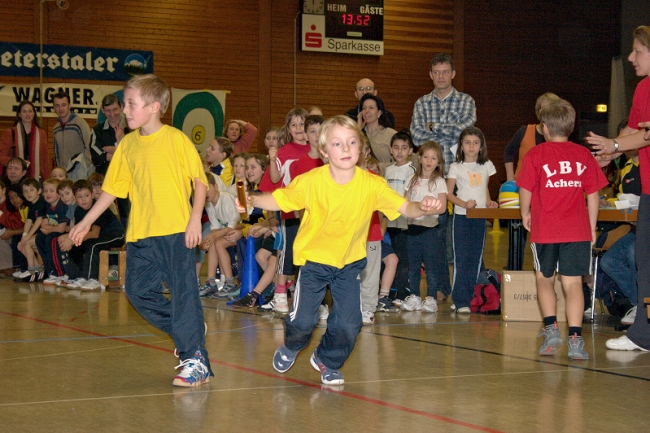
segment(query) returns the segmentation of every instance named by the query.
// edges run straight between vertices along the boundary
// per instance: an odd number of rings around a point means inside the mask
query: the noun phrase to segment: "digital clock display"
[[[302,0],[302,40],[301,44],[304,51],[314,51],[368,55],[384,55],[384,0]]]
[[[353,26],[368,27],[371,25],[371,15],[349,14],[341,14],[341,21],[343,25]]]
[[[383,41],[383,20],[384,16],[383,1],[375,0],[338,0],[326,1],[324,3],[324,13],[326,24],[326,31],[327,37],[342,39],[347,39],[371,41]]]

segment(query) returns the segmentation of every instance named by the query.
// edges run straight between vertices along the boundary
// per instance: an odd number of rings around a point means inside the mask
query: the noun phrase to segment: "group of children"
[[[0,195],[2,215],[0,221],[3,226],[5,239],[12,241],[12,260],[15,271],[12,275],[17,282],[36,282],[41,281],[45,284],[55,284],[82,290],[97,290],[103,288],[98,279],[100,250],[124,246],[124,228],[114,213],[108,210],[79,246],[74,246],[67,235],[72,226],[85,215],[101,192],[102,174],[93,174],[86,180],[73,181],[67,178],[67,173],[62,167],[55,167],[51,172],[51,178],[40,181],[34,178],[24,177],[14,182],[7,177],[8,187],[0,181]],[[25,161],[15,156],[7,165],[24,167]]]
[[[417,151],[417,162],[412,159],[413,146],[408,131],[401,131],[391,139],[391,154],[395,162],[386,168],[384,176],[393,190],[410,201],[418,202],[428,197],[441,203],[440,210],[412,218],[397,217],[387,228],[382,214],[372,214],[366,245],[366,261],[359,274],[362,324],[373,324],[375,311],[389,311],[398,306],[407,311],[437,311],[437,302],[444,302],[449,294],[439,291],[438,279],[449,280],[444,243],[445,233],[439,233],[437,217],[447,211],[447,200],[454,205],[452,235],[454,249],[453,310],[458,314],[470,313],[470,303],[479,273],[485,268],[482,259],[486,227],[486,220],[466,217],[467,209],[479,207],[497,208],[498,204],[489,197],[488,180],[497,171],[488,157],[485,137],[477,127],[467,127],[459,136],[455,162],[448,168],[446,178],[441,146],[435,142],[424,143]],[[519,183],[522,190],[522,214],[525,227],[531,230],[540,304],[544,318],[543,342],[539,353],[543,355],[555,354],[561,342],[555,312],[555,295],[552,287],[557,265],[566,295],[569,326],[569,358],[588,359],[581,333],[581,322],[584,303],[580,281],[590,270],[591,235],[585,237],[589,225],[595,226],[598,191],[604,179],[593,157],[583,148],[567,141],[574,126],[575,113],[568,102],[561,100],[547,107],[542,115],[547,142],[523,162],[523,174]],[[297,175],[315,171],[325,160],[331,172],[333,163],[330,154],[317,146],[328,139],[325,132],[309,136],[309,129],[316,120],[294,110],[287,118],[286,128],[294,139],[284,151],[273,146],[269,150],[271,161],[268,178],[273,185],[282,184],[282,189],[262,187],[261,191],[272,192],[275,202],[264,196],[250,196],[249,203],[268,209],[284,211],[281,225],[285,247],[279,254],[299,254],[293,261],[301,265],[301,273],[312,257],[330,258],[309,249],[300,235],[322,237],[328,228],[323,221],[313,220],[314,208],[299,207],[294,201],[280,204],[279,199],[306,180],[292,182]],[[299,319],[297,294],[291,314],[287,319],[287,343],[276,352],[274,365],[279,372],[287,371],[298,352],[306,343],[304,331],[312,326],[313,318],[321,316],[321,310],[310,303],[308,316]],[[566,221],[547,213],[555,211],[574,212],[574,229],[569,236],[564,230],[544,230],[541,220]],[[358,166],[379,175],[379,166],[374,158],[364,151],[368,148],[363,135],[359,133],[360,151]],[[390,290],[393,277],[400,267],[408,274],[408,291],[401,296]],[[253,306],[265,287],[259,287],[234,306]],[[280,312],[287,312],[285,291],[277,291],[273,303],[282,305]],[[565,177],[578,177],[568,183],[544,181],[559,173]],[[421,272],[426,272],[427,295],[423,301],[420,292]],[[330,249],[346,236],[341,224],[342,232],[329,237]],[[381,258],[393,256],[392,265],[387,264],[380,280]],[[299,146],[308,147],[299,140],[309,141],[311,154],[305,157]],[[300,327],[303,334],[297,340],[290,330],[291,325]],[[316,197],[303,190],[298,200],[309,200]],[[574,153],[567,163],[559,154],[568,150]],[[312,359],[313,366],[326,355],[315,353]],[[293,271],[279,270],[278,274],[291,278]],[[558,169],[550,172],[549,162],[558,163]],[[302,216],[290,211],[284,207],[301,209]],[[343,363],[331,359],[331,369]],[[574,159],[580,161],[573,170],[569,166]],[[311,167],[299,162],[313,160]],[[557,185],[570,187],[568,191],[558,189]],[[315,298],[322,302],[322,293],[318,292]],[[331,372],[322,374],[324,383]],[[282,280],[278,280],[281,288],[286,290]],[[531,200],[536,200],[531,213]],[[573,202],[573,207],[560,203]],[[300,275],[295,286],[299,290]],[[303,129],[309,137],[303,138]]]
[[[232,140],[218,136],[209,144],[204,165],[190,140],[183,133],[160,122],[169,102],[169,88],[157,76],[144,75],[131,78],[124,89],[125,117],[133,132],[123,137],[109,166],[100,197],[94,202],[90,184],[82,180],[72,184],[52,179],[44,181],[42,199],[39,182],[24,179],[18,198],[9,193],[12,206],[28,205],[20,247],[30,261],[30,251],[43,245],[43,272],[32,259],[25,271],[29,277],[54,269],[55,278],[61,275],[56,262],[71,261],[75,247],[85,251],[82,268],[90,273],[96,256],[94,246],[118,242],[118,230],[109,208],[117,197],[129,197],[132,208],[126,233],[127,249],[126,295],[136,310],[154,326],[172,335],[180,361],[173,385],[198,387],[213,376],[205,343],[205,327],[200,296],[234,298],[240,293],[233,274],[233,248],[248,236],[255,238],[256,260],[264,272],[257,286],[233,305],[241,307],[254,307],[269,285],[274,291],[271,307],[287,314],[284,342],[273,355],[273,369],[284,374],[307,345],[322,313],[326,289],[330,290],[333,301],[326,331],[309,361],[326,385],[345,383],[340,368],[349,357],[363,323],[372,323],[375,308],[391,310],[390,281],[399,265],[407,268],[410,294],[400,303],[405,310],[437,311],[437,280],[449,277],[441,233],[436,231],[439,215],[446,215],[448,200],[454,204],[453,241],[455,246],[453,295],[457,314],[469,312],[469,299],[481,267],[486,220],[466,218],[466,208],[497,206],[489,196],[488,180],[495,172],[481,130],[467,127],[459,137],[456,160],[448,170],[446,179],[441,146],[431,141],[418,148],[416,165],[412,159],[413,145],[408,132],[397,133],[390,145],[395,163],[386,169],[386,181],[377,173],[378,165],[367,153],[368,143],[356,122],[342,115],[326,119],[297,108],[289,112],[283,129],[268,131],[265,137],[269,155],[233,154]],[[587,274],[589,223],[594,229],[593,194],[601,186],[596,164],[567,142],[567,129],[574,119],[563,104],[551,104],[543,113],[544,130],[550,145],[528,154],[520,177],[522,212],[525,227],[531,229],[538,265],[538,287],[545,325],[542,354],[554,353],[561,342],[551,300],[553,264],[559,262],[565,285],[570,331],[569,357],[587,359],[576,316],[582,318],[582,294],[575,296],[573,275]],[[540,230],[547,220],[565,223],[565,219],[539,213],[559,206],[577,221],[567,248],[564,237],[547,237],[565,230]],[[195,248],[208,252],[208,280],[196,290],[201,259]],[[388,238],[402,237],[408,253],[407,261],[398,262]],[[573,184],[570,205],[560,203],[565,192],[555,187],[563,182]],[[421,266],[427,274],[427,297],[423,302],[419,296]],[[579,161],[573,170],[563,158],[566,147]],[[389,228],[389,236],[385,236],[385,219],[393,221],[406,218]],[[288,307],[287,288],[294,286],[292,308]],[[383,279],[379,279],[380,257],[386,264]],[[223,288],[216,282],[217,268],[221,270]],[[589,212],[585,208],[582,193],[588,193]],[[71,213],[71,191],[78,207]],[[545,180],[561,173],[562,181]],[[163,295],[163,287],[169,288],[170,297]],[[68,223],[75,226],[65,235]]]
[[[259,264],[266,276],[256,288],[232,305],[252,307],[259,303],[259,297],[268,287],[274,291],[273,300],[259,308],[284,313],[290,312],[286,294],[295,274],[292,246],[301,223],[301,216],[298,212],[263,213],[255,208],[241,220],[234,207],[236,181],[246,182],[248,193],[272,192],[279,188],[288,186],[296,177],[322,165],[327,159],[318,153],[318,138],[324,118],[318,115],[310,115],[304,110],[296,109],[289,112],[283,129],[272,128],[264,135],[269,157],[253,154],[232,154],[232,143],[224,137],[215,137],[206,150],[205,160],[210,172],[218,177],[215,183],[219,191],[208,197],[206,208],[209,220],[204,227],[204,240],[199,248],[208,251],[208,278],[200,293],[201,297],[232,298],[239,294],[239,287],[234,283],[231,267],[233,254],[226,251],[247,234],[263,238],[256,243]],[[456,163],[452,164],[446,181],[441,145],[429,141],[419,148],[416,162],[412,157],[414,147],[408,130],[399,131],[391,140],[391,154],[395,162],[386,168],[384,176],[390,187],[400,195],[415,201],[429,195],[443,202],[441,213],[447,212],[448,189],[457,190],[448,197],[455,205],[458,223],[454,228],[456,248],[454,286],[454,308],[459,313],[469,313],[469,305],[476,279],[471,277],[481,270],[485,221],[464,218],[464,209],[474,207],[496,207],[496,203],[490,200],[487,179],[497,171],[488,159],[485,139],[479,128],[468,128],[460,136]],[[380,213],[373,217],[368,240],[367,254],[371,262],[361,276],[362,293],[368,293],[362,309],[364,324],[373,324],[375,311],[394,311],[400,306],[403,310],[437,312],[437,302],[445,301],[449,293],[439,292],[439,279],[449,285],[449,269],[443,251],[446,233],[439,233],[437,214],[410,220],[402,217],[390,222]],[[379,167],[362,133],[365,149],[358,165],[381,176]],[[391,291],[395,273],[406,273],[409,283],[405,291]],[[427,295],[423,302],[420,297],[420,275],[423,267],[426,273]],[[322,305],[320,317],[327,318],[327,305]],[[221,285],[216,279],[218,265],[222,272]],[[382,261],[385,270],[380,279]],[[249,172],[249,165],[259,168]],[[197,261],[197,278],[201,262]],[[268,257],[274,257],[269,267]]]

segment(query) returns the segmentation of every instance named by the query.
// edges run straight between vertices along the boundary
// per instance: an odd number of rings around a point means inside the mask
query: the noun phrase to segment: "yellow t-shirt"
[[[126,135],[121,141],[113,157],[101,189],[112,195],[123,198],[130,197],[131,207],[125,241],[132,242],[149,237],[162,236],[185,232],[191,212],[190,198],[194,179],[198,178],[207,186],[208,184],[198,152],[187,136],[177,129],[164,124],[159,131],[147,136],[141,136],[138,130]]]
[[[222,161],[223,168],[221,173],[219,176],[226,186],[230,186],[233,182],[234,178],[234,173],[232,165],[229,158],[227,158]]]
[[[274,191],[273,196],[283,212],[305,209],[298,233],[294,243],[294,264],[303,265],[308,261],[340,268],[366,257],[366,245],[371,218],[374,211],[378,210],[392,220],[400,215],[398,210],[407,200],[391,189],[383,178],[358,168],[352,180],[343,186],[338,184],[331,178],[328,164],[297,177],[285,188]]]

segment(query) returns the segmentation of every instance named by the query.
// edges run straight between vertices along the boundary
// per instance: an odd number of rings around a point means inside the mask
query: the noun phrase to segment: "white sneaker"
[[[362,311],[362,321],[363,325],[373,325],[374,323],[374,312]]]
[[[401,299],[395,298],[397,299],[392,300],[394,306],[399,307],[406,301]]]
[[[438,311],[438,307],[436,299],[428,295],[422,304],[422,311],[427,312],[434,313]]]
[[[34,272],[27,270],[25,271],[19,272],[17,276],[14,278],[20,279],[24,279],[30,276],[31,274],[32,276]]]
[[[20,269],[17,270],[17,271],[12,274],[13,279],[14,278],[18,278],[21,273]]]
[[[285,314],[289,312],[289,308],[287,298],[287,293],[275,293],[273,300],[273,307],[275,312],[281,313]]]
[[[50,275],[50,277],[49,277],[43,281],[43,284],[48,285],[53,285],[57,284],[57,282],[61,281],[65,281],[69,280],[67,275],[60,276]]]
[[[618,338],[610,339],[606,341],[606,346],[608,349],[617,350],[628,351],[639,350],[643,352],[648,352],[648,350],[641,347],[632,342],[626,335],[625,335]]]
[[[87,282],[84,278],[78,278],[71,281],[68,281],[67,284],[62,283],[61,285],[63,285],[68,288],[80,289],[81,286]]]
[[[637,312],[637,306],[635,306],[629,310],[621,320],[621,324],[627,325],[631,325],[634,323],[636,314]]]
[[[327,305],[321,304],[319,307],[318,311],[319,315],[319,321],[326,321],[328,318],[329,314],[329,310]]]
[[[451,304],[450,308],[453,312],[454,310],[455,312],[456,308],[455,304]]]
[[[417,311],[421,310],[422,306],[422,302],[420,297],[417,295],[409,295],[404,301],[400,308],[403,310],[408,311]]]
[[[82,284],[79,287],[80,290],[90,291],[97,290],[104,290],[105,288],[100,282],[94,279],[90,279],[88,280],[87,280]]]
[[[471,311],[470,307],[462,307],[456,310],[457,315],[458,314],[470,314],[471,312]]]

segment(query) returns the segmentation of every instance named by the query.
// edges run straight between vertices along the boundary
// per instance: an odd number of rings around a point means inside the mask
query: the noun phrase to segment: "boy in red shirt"
[[[588,148],[567,141],[574,128],[576,112],[568,101],[558,100],[541,109],[540,117],[546,142],[538,145],[526,154],[517,182],[520,189],[520,205],[524,227],[531,232],[531,245],[534,257],[538,299],[544,320],[544,329],[540,335],[545,337],[539,353],[543,355],[554,355],[562,342],[556,319],[556,295],[554,289],[555,269],[560,275],[565,295],[567,320],[569,325],[568,356],[574,360],[588,360],[581,333],[584,299],[582,291],[582,276],[591,274],[591,247],[596,238],[595,234],[599,204],[599,190],[609,184]],[[587,206],[585,206],[585,193],[587,197]]]

